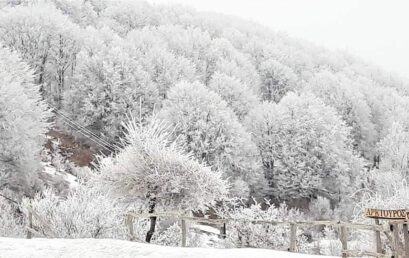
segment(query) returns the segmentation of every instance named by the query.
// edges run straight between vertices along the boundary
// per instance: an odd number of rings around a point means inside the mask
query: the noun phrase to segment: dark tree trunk
[[[46,55],[42,57],[41,64],[39,70],[39,74],[38,83],[40,86],[40,92],[44,100],[45,98],[46,100],[46,95],[44,87],[44,80],[45,66],[47,59],[47,55]]]
[[[150,216],[150,228],[146,235],[146,242],[150,243],[150,242],[155,231],[157,217],[156,216],[152,216],[151,218]],[[156,198],[152,198],[150,202],[149,209],[149,213],[154,213],[155,208],[156,204]]]

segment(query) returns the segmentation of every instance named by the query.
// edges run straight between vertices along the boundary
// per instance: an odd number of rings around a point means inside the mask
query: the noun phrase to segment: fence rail
[[[152,217],[173,219],[181,221],[181,233],[182,235],[181,246],[185,248],[187,241],[188,221],[198,223],[203,223],[215,225],[221,225],[220,237],[225,239],[226,233],[226,224],[233,222],[237,222],[257,224],[280,225],[284,225],[289,227],[290,237],[289,242],[288,251],[293,252],[297,252],[297,229],[310,226],[331,226],[338,229],[338,235],[342,245],[342,257],[360,257],[364,256],[381,257],[383,258],[388,257],[398,258],[409,257],[409,237],[407,221],[398,220],[394,221],[390,221],[386,224],[380,224],[379,220],[375,220],[375,224],[363,224],[338,221],[294,221],[272,220],[252,220],[236,218],[217,218],[217,219],[202,217],[196,217],[173,213],[131,213],[126,214],[125,223],[128,229],[129,235],[129,240],[133,241],[136,239],[133,226],[135,218],[140,219],[147,219]],[[374,252],[368,251],[348,250],[348,235],[351,230],[366,230],[374,232],[374,241],[376,244],[376,249]],[[27,238],[31,238],[35,234],[42,234],[36,230],[33,224],[33,217],[41,224],[45,223],[41,219],[33,210],[29,209],[26,215],[26,222]],[[392,252],[387,254],[383,247],[381,239],[381,233],[383,233],[387,239]],[[400,235],[403,235],[403,241],[400,236]],[[52,233],[50,237],[55,237]]]

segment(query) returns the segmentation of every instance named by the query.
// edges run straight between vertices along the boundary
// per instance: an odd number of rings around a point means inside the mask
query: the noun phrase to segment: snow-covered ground
[[[104,239],[40,239],[42,238],[30,239],[0,238],[0,258],[42,258],[55,257],[62,258],[66,257],[72,258],[81,257],[81,258],[92,257],[102,258],[115,257],[162,258],[162,257],[171,258],[248,258],[308,258],[312,257],[319,258],[329,256],[314,256],[262,249],[251,249],[247,248],[237,249],[188,248],[172,247],[167,247],[150,244],[146,244],[120,240]]]

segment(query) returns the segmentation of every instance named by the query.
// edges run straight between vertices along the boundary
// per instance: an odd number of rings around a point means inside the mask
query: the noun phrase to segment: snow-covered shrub
[[[317,199],[311,201],[309,205],[309,213],[308,215],[312,217],[315,220],[329,220],[333,217],[334,213],[330,205],[330,200],[324,197],[318,196]]]
[[[341,254],[342,246],[336,231],[333,227],[325,227],[321,230],[323,231],[313,232],[312,235],[312,241],[310,245],[310,252],[308,253],[323,255],[336,256],[340,256]]]
[[[181,228],[178,223],[174,223],[165,230],[154,239],[153,242],[154,243],[167,246],[179,246],[181,242]]]
[[[166,224],[161,221],[159,222],[160,228],[159,233],[154,237],[152,242],[156,244],[168,246],[180,246],[182,239],[182,232],[180,222],[175,222],[169,226],[165,227]],[[190,247],[203,247],[207,239],[203,234],[198,233],[194,230],[190,229],[188,220],[186,221],[187,231],[186,244]]]
[[[360,202],[356,204],[354,215],[356,220],[362,219],[362,215],[365,208],[390,209],[406,209],[409,202],[409,186],[405,176],[398,171],[391,171],[387,172],[374,170],[368,173],[368,181]]]
[[[35,230],[48,237],[71,238],[114,238],[123,237],[124,225],[120,215],[123,211],[119,205],[115,205],[106,193],[97,190],[86,185],[80,185],[71,191],[65,199],[54,194],[51,189],[47,189],[41,194],[36,195],[34,199],[23,199],[23,207],[26,211],[33,210],[33,224]]]
[[[223,217],[227,217],[233,219],[228,221],[226,235],[227,236],[226,243],[228,246],[243,247],[268,248],[272,249],[285,250],[289,249],[290,233],[290,226],[282,224],[274,225],[271,223],[254,223],[248,221],[256,221],[260,220],[267,221],[292,221],[301,220],[306,215],[295,209],[289,209],[287,205],[284,203],[277,207],[267,201],[265,209],[260,203],[253,204],[249,207],[239,206],[234,207],[226,213],[220,215]],[[305,251],[306,244],[306,240],[301,229],[297,229],[297,245],[301,251]]]
[[[23,237],[24,233],[23,216],[18,211],[18,207],[10,202],[10,201],[5,199],[5,198],[0,196],[0,237]]]

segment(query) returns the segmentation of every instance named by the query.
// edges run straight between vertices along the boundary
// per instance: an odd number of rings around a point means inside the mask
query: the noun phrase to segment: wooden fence
[[[290,238],[289,242],[288,251],[293,252],[297,252],[297,235],[296,233],[298,228],[313,226],[330,226],[338,230],[339,239],[342,245],[342,257],[360,257],[364,256],[379,257],[389,257],[398,258],[409,257],[409,243],[408,226],[405,221],[400,220],[394,221],[390,221],[386,224],[380,225],[379,220],[374,220],[376,224],[367,224],[349,223],[338,221],[286,221],[264,220],[254,220],[227,218],[214,219],[199,217],[186,216],[178,214],[168,213],[147,213],[145,214],[131,213],[126,214],[126,224],[129,234],[129,240],[133,241],[136,239],[133,225],[135,218],[140,219],[147,219],[151,217],[167,218],[181,221],[181,246],[186,247],[187,240],[188,222],[202,223],[215,225],[219,225],[222,230],[220,232],[220,237],[223,238],[226,236],[226,225],[232,222],[237,222],[258,224],[281,225],[289,227]],[[372,251],[360,251],[348,249],[348,235],[352,230],[366,230],[374,232],[374,241],[376,244],[376,250]],[[26,219],[27,238],[32,238],[33,234],[41,234],[35,228],[33,224],[33,217],[39,217],[31,210],[29,210]],[[381,234],[384,234],[390,246],[391,253],[385,253],[381,239]]]
[[[360,257],[364,256],[381,257],[389,257],[400,258],[409,257],[409,243],[408,226],[405,221],[400,220],[390,221],[386,224],[380,225],[379,220],[374,220],[376,224],[369,224],[349,223],[338,221],[284,221],[262,220],[254,220],[227,218],[215,219],[178,215],[180,214],[158,213],[153,214],[149,213],[145,214],[127,213],[127,225],[130,235],[130,240],[135,239],[133,228],[133,220],[136,218],[141,219],[153,217],[166,218],[178,220],[181,222],[182,239],[181,244],[182,248],[186,246],[187,230],[187,221],[217,225],[221,227],[220,237],[224,239],[226,232],[226,226],[230,222],[239,222],[259,224],[279,225],[288,226],[290,233],[290,238],[288,251],[293,252],[297,252],[297,229],[307,226],[330,226],[338,229],[338,233],[339,239],[342,245],[342,257]],[[376,244],[376,250],[372,251],[360,251],[348,249],[348,235],[352,230],[366,230],[374,232],[374,240]],[[381,234],[385,235],[391,249],[391,253],[387,254],[383,247],[381,239]],[[403,242],[400,236],[403,235]]]

